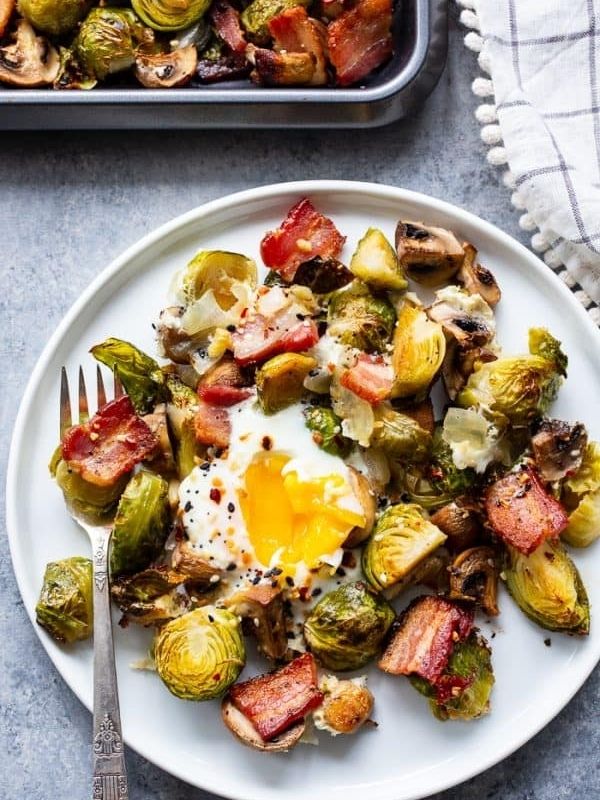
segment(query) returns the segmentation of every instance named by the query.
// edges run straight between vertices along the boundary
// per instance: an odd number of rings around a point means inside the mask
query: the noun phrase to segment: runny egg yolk
[[[240,503],[249,538],[258,560],[265,566],[272,566],[273,556],[278,552],[277,563],[285,574],[293,574],[297,565],[302,561],[310,569],[318,567],[328,555],[333,554],[343,543],[352,529],[365,524],[365,516],[357,511],[354,493],[344,476],[334,474],[301,480],[297,472],[283,470],[291,459],[283,454],[270,453],[256,456],[245,471],[243,488],[240,492]]]

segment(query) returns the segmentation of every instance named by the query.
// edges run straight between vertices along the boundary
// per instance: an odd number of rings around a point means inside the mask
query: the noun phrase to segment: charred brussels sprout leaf
[[[132,6],[143,22],[155,30],[168,32],[187,28],[200,19],[205,13],[210,5],[210,0],[161,0],[132,0]]]
[[[384,598],[369,591],[363,582],[343,585],[325,595],[312,611],[304,626],[304,634],[309,647],[316,657],[326,668],[341,671],[359,669],[379,654],[385,636],[395,617],[394,611]]]
[[[577,471],[565,481],[563,488],[563,499],[567,507],[571,511],[567,528],[561,534],[564,541],[574,547],[586,547],[600,537],[600,444],[592,441],[588,443],[584,452],[582,463]]]
[[[530,355],[503,358],[487,363],[479,363],[469,378],[466,387],[458,394],[457,402],[462,408],[488,409],[492,412],[500,415],[516,426],[526,425],[540,415],[545,413],[555,398],[566,371],[567,360],[560,348],[560,344],[544,329],[531,329],[530,334]]]
[[[372,296],[366,286],[357,282],[335,293],[332,297],[328,310],[328,333],[343,344],[357,348],[366,352],[383,351],[390,340],[394,329],[396,316],[393,308],[386,300]]]
[[[328,294],[341,288],[351,282],[354,276],[350,270],[340,262],[333,258],[325,259],[317,256],[314,258],[301,264],[295,272],[293,280],[294,284],[309,287],[314,294]],[[269,285],[265,279],[265,285]]]
[[[100,80],[105,79],[107,75],[126,70],[134,63],[136,50],[139,44],[153,42],[153,34],[141,24],[133,11],[123,8],[98,7],[91,10],[79,29],[75,43],[75,50],[79,60],[87,73]]]
[[[81,475],[70,468],[67,462],[60,458],[58,460],[54,459],[50,466],[52,474],[63,493],[66,504],[92,524],[100,524],[107,521],[115,509],[119,499],[127,483],[128,475],[120,477],[115,484],[107,486],[100,486],[85,480]]]
[[[157,672],[169,690],[179,698],[197,701],[209,700],[222,696],[235,681],[245,664],[245,650],[238,617],[229,611],[211,606],[206,606],[190,612],[166,624],[157,635],[154,649]]]
[[[257,286],[257,270],[255,262],[251,259],[243,255],[224,251],[199,251],[188,264],[182,278],[182,286],[184,295],[189,304],[199,299],[205,292],[212,290],[219,306],[224,310],[229,310],[238,300],[232,292],[232,284],[239,282],[248,283],[252,289]]]
[[[72,89],[91,90],[97,83],[97,79],[92,75],[88,74],[79,62],[79,60],[71,48],[60,47],[60,65],[58,74],[53,84],[54,88],[61,89]]]
[[[81,557],[73,557],[47,564],[40,596],[36,608],[36,620],[58,642],[70,642],[86,639],[91,635],[93,620],[92,587],[92,563],[89,559]]]
[[[283,353],[268,360],[258,371],[256,375],[256,385],[260,404],[265,413],[274,413],[298,401],[305,392],[303,383],[310,371],[316,367],[317,361],[312,357],[298,353]]]
[[[359,242],[350,262],[350,268],[356,277],[379,290],[405,290],[408,284],[396,252],[380,229],[370,228]]]
[[[350,452],[354,444],[342,434],[341,429],[342,420],[338,417],[332,409],[326,407],[312,406],[304,410],[306,425],[313,434],[313,438],[320,448],[331,454],[345,458]]]
[[[446,535],[425,516],[421,508],[415,504],[402,504],[392,505],[381,514],[363,552],[362,563],[363,571],[371,585],[378,591],[386,590],[398,583],[408,576],[426,559],[446,541]]]
[[[310,0],[253,0],[245,9],[241,15],[241,22],[245,30],[257,44],[264,44],[268,42],[270,38],[270,33],[268,28],[268,24],[271,19],[286,10],[298,6],[306,6],[310,5]]]
[[[140,471],[131,478],[121,497],[115,519],[111,545],[110,563],[111,575],[115,577],[143,569],[159,555],[168,534],[169,519],[168,484],[163,478],[147,471]]]
[[[148,413],[154,408],[155,404],[165,397],[164,376],[157,362],[129,342],[115,338],[110,338],[102,343],[91,348],[91,354],[100,362],[109,367],[120,381],[131,400],[137,413],[142,414]]]
[[[407,461],[422,461],[428,454],[431,448],[431,436],[411,417],[381,405],[376,411],[373,431],[370,442],[371,446],[379,447],[391,458]]]
[[[424,395],[436,377],[444,359],[446,348],[446,342],[442,326],[428,319],[426,311],[405,301],[399,313],[394,338],[392,360],[395,376],[392,397],[404,398]]]
[[[577,568],[560,542],[547,540],[529,555],[524,555],[512,547],[507,547],[507,562],[504,572],[508,590],[519,607],[532,620],[545,629],[585,635],[589,632],[590,617],[588,597]]]
[[[91,4],[91,0],[40,0],[18,0],[18,11],[38,30],[50,35],[59,36],[71,31],[84,16]]]

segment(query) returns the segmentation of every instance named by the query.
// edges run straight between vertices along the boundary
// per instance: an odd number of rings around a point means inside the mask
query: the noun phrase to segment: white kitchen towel
[[[482,126],[482,138],[489,147],[488,160],[495,165],[509,164],[504,182],[513,190],[512,202],[524,212],[519,222],[525,230],[538,231],[532,238],[532,245],[576,293],[596,322],[600,324],[600,134],[600,0],[456,0],[462,8],[461,21],[472,30],[465,37],[466,46],[479,53],[479,66],[489,77],[478,77],[473,84],[473,91],[485,100],[475,113]]]

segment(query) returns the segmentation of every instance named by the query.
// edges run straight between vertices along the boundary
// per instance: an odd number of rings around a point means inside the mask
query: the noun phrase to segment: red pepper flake
[[[262,441],[262,445],[263,449],[268,451],[272,449],[273,443],[271,438],[267,435],[263,437]]]
[[[213,680],[215,681],[219,681],[221,677],[220,673],[215,673],[213,676]]]
[[[216,488],[212,488],[210,491],[209,496],[211,500],[218,504],[220,503],[221,499],[221,494],[220,490]]]

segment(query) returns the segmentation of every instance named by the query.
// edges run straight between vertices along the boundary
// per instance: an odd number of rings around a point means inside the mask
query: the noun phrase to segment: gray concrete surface
[[[462,48],[462,36],[453,20],[448,67],[436,91],[418,116],[383,130],[360,133],[261,132],[203,133],[49,133],[0,135],[1,344],[0,414],[2,487],[12,425],[26,380],[47,338],[83,288],[116,255],[160,223],[207,200],[238,190],[269,182],[322,177],[372,180],[427,192],[469,209],[525,241],[498,173],[487,165],[473,113],[476,102],[469,89],[475,70],[474,58]],[[7,550],[2,502],[0,566],[0,800],[76,800],[90,797],[90,716],[64,684],[41,647],[23,609]],[[512,757],[465,784],[436,796],[436,800],[597,800],[600,796],[600,671],[596,671],[572,702],[548,727]],[[127,752],[132,800],[189,800],[207,795],[173,778],[134,753]]]

